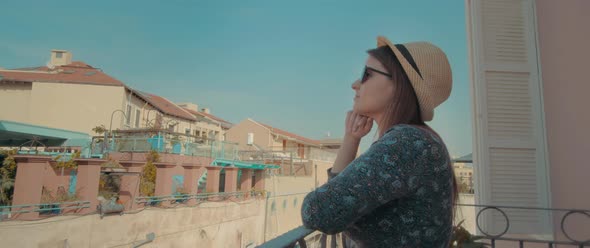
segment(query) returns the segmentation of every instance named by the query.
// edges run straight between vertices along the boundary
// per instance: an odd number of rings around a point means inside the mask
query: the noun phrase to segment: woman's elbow
[[[345,230],[346,227],[347,226],[337,222],[333,217],[323,215],[319,212],[313,210],[314,208],[308,204],[303,204],[301,212],[302,220],[303,225],[308,229],[317,230],[327,234],[336,234]]]

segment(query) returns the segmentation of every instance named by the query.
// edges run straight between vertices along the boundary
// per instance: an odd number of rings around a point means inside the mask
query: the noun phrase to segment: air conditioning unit
[[[254,134],[252,133],[248,133],[247,138],[247,145],[253,145],[254,143]]]

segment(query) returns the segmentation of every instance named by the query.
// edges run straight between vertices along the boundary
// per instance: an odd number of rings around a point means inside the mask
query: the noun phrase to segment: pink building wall
[[[61,168],[56,168],[47,163],[44,168],[44,176],[43,180],[45,188],[49,190],[52,196],[56,197],[56,195],[60,186],[64,189],[66,193],[70,193],[68,192],[70,185],[70,181],[71,173],[72,169],[63,169],[63,176]]]
[[[590,162],[587,155],[590,150],[590,132],[587,128],[590,121],[590,76],[588,75],[590,54],[590,29],[588,25],[590,21],[590,0],[568,0],[564,1],[546,0],[536,0],[536,7],[540,60],[541,61],[544,104],[550,173],[552,208],[567,208],[590,209],[590,200],[587,182],[590,175]],[[580,215],[574,215],[567,220],[567,230],[577,239],[588,239],[588,231],[590,227],[590,218]],[[561,218],[563,214],[554,215],[555,239],[565,239],[560,230]]]

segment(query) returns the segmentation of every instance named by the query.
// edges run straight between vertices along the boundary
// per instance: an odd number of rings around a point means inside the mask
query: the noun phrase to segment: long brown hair
[[[430,131],[440,138],[437,133],[426,125],[422,119],[417,96],[410,82],[399,61],[391,49],[387,45],[366,51],[368,54],[380,61],[392,78],[391,78],[395,85],[395,94],[387,109],[384,117],[379,126],[378,134],[380,138],[390,127],[399,124],[406,124],[419,126]],[[458,189],[453,166],[451,161],[448,162],[452,176],[453,192],[452,193],[453,215],[453,222],[456,209],[456,201],[458,198]]]

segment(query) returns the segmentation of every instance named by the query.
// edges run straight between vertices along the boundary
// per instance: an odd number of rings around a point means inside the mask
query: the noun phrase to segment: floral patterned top
[[[451,238],[452,226],[452,214],[453,176],[450,167],[450,158],[443,142],[438,136],[417,127],[408,125],[396,125],[390,129],[363,154],[356,159],[337,175],[328,170],[330,178],[328,182],[306,196],[302,205],[302,219],[305,226],[328,234],[335,234],[341,232],[361,247],[448,247]]]

